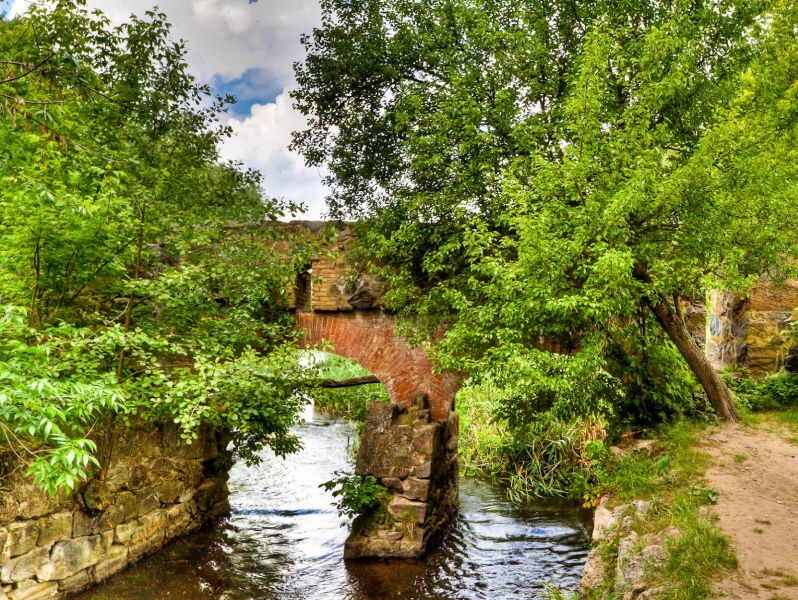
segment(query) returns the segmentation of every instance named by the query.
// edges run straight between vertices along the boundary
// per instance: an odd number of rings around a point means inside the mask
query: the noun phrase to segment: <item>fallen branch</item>
[[[323,379],[316,382],[317,387],[330,388],[340,388],[371,384],[381,383],[377,377],[373,375],[366,376],[340,380],[328,379]]]

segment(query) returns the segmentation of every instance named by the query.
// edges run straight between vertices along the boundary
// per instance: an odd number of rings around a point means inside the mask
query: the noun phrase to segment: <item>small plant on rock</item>
[[[335,478],[323,483],[319,487],[332,492],[333,497],[337,498],[336,504],[339,516],[350,518],[370,513],[378,508],[389,495],[388,489],[379,484],[376,478],[372,476],[360,476],[340,471],[334,472]]]

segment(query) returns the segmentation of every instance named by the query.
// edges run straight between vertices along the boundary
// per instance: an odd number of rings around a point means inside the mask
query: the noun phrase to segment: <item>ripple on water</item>
[[[492,600],[539,597],[545,580],[567,588],[576,588],[589,545],[585,516],[570,506],[550,502],[512,504],[499,489],[480,481],[465,479],[461,482],[459,517],[443,538],[440,547],[422,561],[388,561],[345,563],[342,559],[346,531],[332,506],[333,497],[317,486],[332,477],[334,471],[349,468],[350,445],[356,434],[350,423],[317,417],[296,429],[304,444],[303,451],[284,460],[267,455],[258,466],[236,465],[231,472],[230,484],[232,513],[227,519],[175,543],[83,596],[82,600],[272,600],[441,600],[445,599]]]

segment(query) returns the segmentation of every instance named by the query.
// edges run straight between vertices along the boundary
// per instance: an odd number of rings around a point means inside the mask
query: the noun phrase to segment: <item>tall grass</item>
[[[606,425],[601,419],[591,415],[571,421],[562,421],[545,414],[522,430],[511,431],[506,422],[495,418],[498,407],[495,399],[501,396],[490,382],[478,385],[467,385],[458,393],[457,404],[460,417],[460,460],[466,474],[492,480],[505,485],[511,498],[516,501],[537,497],[552,496],[568,497],[582,501],[588,500],[606,461],[606,448],[603,442],[606,436]]]

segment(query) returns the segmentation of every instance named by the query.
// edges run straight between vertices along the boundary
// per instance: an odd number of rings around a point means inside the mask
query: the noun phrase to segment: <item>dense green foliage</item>
[[[341,388],[328,388],[316,387],[310,391],[315,408],[333,416],[339,416],[348,418],[360,423],[365,421],[367,405],[373,401],[389,402],[387,391],[382,384],[371,384]],[[342,380],[369,375],[370,372],[355,362],[335,354],[324,353],[317,362],[318,367],[316,372],[319,379],[328,380]]]
[[[325,0],[322,26],[305,39],[309,55],[297,71],[296,105],[310,117],[308,129],[295,135],[295,145],[312,165],[328,165],[334,214],[365,216],[364,251],[390,283],[389,302],[411,320],[420,338],[446,332],[437,348],[440,365],[481,377],[508,379],[519,391],[508,411],[602,412],[607,405],[650,421],[705,402],[693,393],[695,375],[719,415],[736,417],[728,390],[689,340],[684,316],[685,298],[702,298],[709,287],[743,290],[764,273],[779,278],[793,272],[788,259],[797,253],[798,113],[794,69],[798,56],[794,31],[798,18],[794,3],[767,0],[590,2],[554,3],[531,0],[417,2],[413,0]]]
[[[0,22],[0,306],[0,423],[6,442],[32,459],[35,477],[48,490],[73,486],[91,463],[98,464],[93,440],[102,439],[109,451],[114,442],[104,431],[110,414],[120,418],[169,419],[178,423],[189,440],[203,421],[232,430],[238,454],[249,459],[266,442],[279,454],[294,450],[299,443],[289,430],[301,406],[297,390],[305,388],[310,373],[300,367],[289,343],[298,333],[285,308],[285,290],[302,252],[292,256],[290,240],[275,248],[277,232],[263,226],[293,207],[263,197],[259,174],[219,160],[216,144],[230,132],[219,120],[230,98],[215,98],[187,72],[184,44],[172,41],[164,15],[155,11],[113,27],[101,13],[85,10],[83,1],[62,1],[47,9],[35,6],[25,17]]]
[[[729,380],[731,387],[735,390],[738,400],[746,409],[755,411],[784,409],[798,406],[798,374],[786,373],[780,373],[759,381],[742,377]]]
[[[378,509],[389,495],[389,491],[377,482],[376,478],[372,476],[361,477],[340,471],[335,471],[335,478],[318,486],[332,493],[333,497],[337,498],[337,504],[339,516],[350,518],[369,514]]]
[[[559,418],[550,413],[545,413],[537,418],[514,424],[504,416],[506,398],[504,390],[488,383],[477,385],[467,385],[458,392],[457,400],[460,406],[460,435],[458,452],[462,469],[468,475],[484,478],[502,483],[511,499],[517,501],[537,497],[558,496],[589,504],[600,490],[600,481],[608,460],[608,451],[605,444],[607,421],[599,416],[593,415],[583,418]]]

